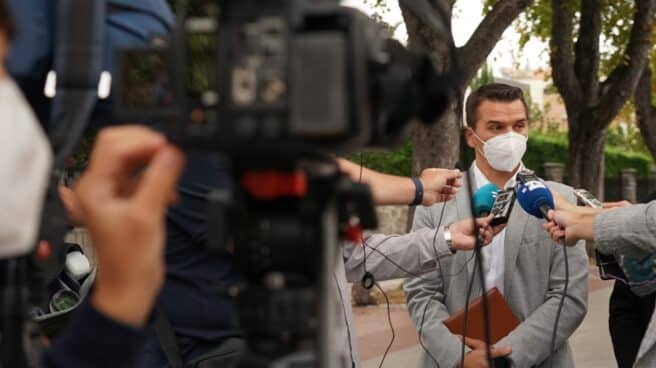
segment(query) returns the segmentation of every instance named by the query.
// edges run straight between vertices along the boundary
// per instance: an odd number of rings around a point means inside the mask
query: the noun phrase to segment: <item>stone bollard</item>
[[[353,303],[358,306],[365,306],[375,304],[375,300],[370,296],[370,290],[364,288],[360,282],[355,282],[352,286],[351,292]]]
[[[656,191],[656,164],[652,164],[650,168],[648,179],[648,193],[650,194]]]
[[[408,216],[408,206],[377,206],[376,209],[379,225],[377,232],[385,234],[401,234],[406,233],[406,227]]]
[[[547,162],[543,164],[545,180],[548,180],[560,183],[563,183],[565,169],[565,165],[561,163]]]
[[[637,203],[637,182],[636,178],[637,174],[637,170],[632,168],[624,169],[620,170],[621,180],[621,187],[622,199],[627,200],[633,203]]]

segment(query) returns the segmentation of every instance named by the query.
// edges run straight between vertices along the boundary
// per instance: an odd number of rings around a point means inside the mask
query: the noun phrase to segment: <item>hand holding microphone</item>
[[[532,180],[525,182],[520,182],[518,192],[518,200],[521,206],[526,212],[535,217],[547,220],[543,227],[550,235],[555,242],[569,246],[574,246],[579,240],[588,238],[588,234],[584,232],[586,226],[581,226],[586,222],[594,221],[595,213],[573,209],[566,206],[567,209],[558,210],[554,210],[554,194],[540,181]],[[589,229],[591,233],[592,228],[590,225]],[[564,200],[559,195],[560,200]]]
[[[422,205],[427,206],[434,205],[432,204],[449,201],[454,198],[457,191],[461,186],[460,180],[464,174],[458,170],[454,170],[434,168],[429,168],[423,170],[419,178],[424,186]]]
[[[470,250],[474,249],[476,245],[475,230],[475,225],[478,229],[478,234],[480,242],[483,246],[489,245],[495,236],[505,228],[505,224],[493,225],[494,215],[492,211],[499,188],[493,184],[488,184],[481,187],[474,195],[472,200],[473,202],[475,220],[470,219],[466,219],[453,223],[447,227],[451,233],[452,242],[455,249],[462,250]]]

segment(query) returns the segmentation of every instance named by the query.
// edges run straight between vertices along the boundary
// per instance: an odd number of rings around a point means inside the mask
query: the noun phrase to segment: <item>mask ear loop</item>
[[[485,145],[487,142],[482,140],[474,130],[470,127],[466,127],[466,129],[470,130],[471,132],[475,137],[477,139],[485,146]],[[485,156],[484,152],[483,152],[482,148],[480,149],[474,149],[477,150],[481,155]]]

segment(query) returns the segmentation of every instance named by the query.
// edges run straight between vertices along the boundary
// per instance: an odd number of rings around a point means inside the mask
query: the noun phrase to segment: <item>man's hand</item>
[[[561,195],[561,194],[554,190],[550,190],[554,199],[554,205],[556,210],[562,210],[567,211],[573,213],[585,215],[586,214],[594,214],[599,213],[603,211],[602,209],[593,208],[584,206],[578,206],[570,202]]]
[[[487,359],[485,346],[485,342],[483,341],[465,337],[463,342],[473,350],[465,355],[464,364],[461,368],[490,368]],[[513,350],[509,347],[491,347],[491,355],[492,359],[509,355]]]
[[[164,215],[184,164],[183,154],[167,142],[164,136],[144,127],[125,126],[105,129],[99,133],[88,168],[75,187],[75,194],[86,225],[89,230],[97,256],[98,266],[98,277],[92,299],[93,305],[106,315],[120,322],[136,326],[143,326],[164,280],[164,262],[163,255],[165,231]]]
[[[459,221],[449,225],[449,229],[451,232],[453,247],[459,250],[473,250],[476,244],[476,239],[474,235],[474,223],[471,218]],[[483,246],[489,245],[495,236],[505,228],[505,225],[500,225],[493,227],[489,225],[494,215],[490,215],[485,218],[479,218],[474,221],[479,230],[479,236]]]
[[[611,202],[605,202],[602,204],[604,209],[610,209],[623,208],[631,206],[632,204],[631,202],[624,200],[623,201]]]
[[[423,170],[419,178],[423,184],[424,190],[422,205],[429,206],[439,202],[445,202],[454,198],[457,191],[461,186],[460,180],[464,174],[458,170],[453,170],[433,168],[429,168],[424,170]]]
[[[543,228],[549,233],[553,241],[559,243],[569,246],[574,246],[580,240],[594,240],[594,233],[593,229],[596,213],[580,213],[563,210],[559,210],[555,211],[551,210],[548,214],[549,221],[543,224]]]

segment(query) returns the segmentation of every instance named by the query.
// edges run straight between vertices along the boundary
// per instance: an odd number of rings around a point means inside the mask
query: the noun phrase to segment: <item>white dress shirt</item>
[[[505,249],[505,239],[506,229],[504,228],[500,233],[495,236],[490,244],[482,248],[483,261],[486,284],[486,291],[496,286],[502,294],[504,290]],[[475,177],[476,189],[477,190],[490,182],[474,162],[472,165]],[[503,189],[516,186],[516,174],[505,184]]]

